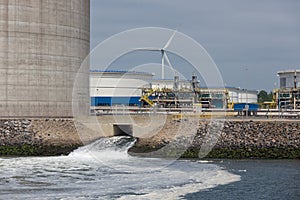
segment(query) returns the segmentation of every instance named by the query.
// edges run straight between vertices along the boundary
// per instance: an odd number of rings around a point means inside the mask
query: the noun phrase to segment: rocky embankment
[[[180,156],[186,158],[232,158],[236,159],[249,158],[291,159],[300,159],[300,121],[292,121],[248,120],[228,120],[224,121],[190,120],[170,120],[158,134],[150,138],[141,138],[131,150],[131,154],[159,157],[176,157]]]
[[[141,137],[130,150],[130,154],[139,156],[158,157],[211,158],[231,158],[240,159],[245,158],[300,159],[300,121],[294,120],[249,120],[238,120],[240,119],[222,121],[218,120],[211,121],[207,120],[191,119],[175,120],[170,117],[159,130],[157,134]],[[73,119],[0,119],[0,156],[50,156],[66,154],[83,145],[96,140],[99,136],[82,125],[75,126]],[[78,128],[82,134],[80,138],[77,132]],[[83,134],[85,138],[81,138]]]
[[[82,145],[80,138],[78,137],[74,123],[72,119],[8,119],[0,120],[0,156],[49,156],[67,154],[77,147]]]

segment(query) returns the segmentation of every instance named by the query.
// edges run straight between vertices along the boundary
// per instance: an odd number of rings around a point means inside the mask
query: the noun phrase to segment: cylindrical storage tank
[[[245,90],[240,90],[238,94],[239,96],[239,103],[257,103],[257,91]]]
[[[142,93],[142,88],[150,88],[150,83],[154,75],[149,73],[144,72],[126,71],[106,71],[92,70],[90,73],[90,86],[91,106],[112,106],[116,105],[133,106],[137,106],[140,104],[140,100]]]
[[[247,96],[248,98],[248,103],[257,103],[258,101],[258,96],[257,91],[249,91]]]
[[[72,116],[72,93],[74,80],[77,72],[82,62],[89,53],[90,43],[90,0],[0,0],[0,116],[3,117],[68,117]],[[88,89],[88,82],[82,84],[87,84]]]
[[[238,103],[239,101],[239,99],[237,91],[234,89],[229,89],[228,94],[229,92],[229,102],[234,103]]]

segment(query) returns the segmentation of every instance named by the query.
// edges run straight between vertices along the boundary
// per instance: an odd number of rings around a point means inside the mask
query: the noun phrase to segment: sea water
[[[300,200],[300,160],[225,160],[223,161],[214,161],[215,164],[227,170],[231,173],[239,175],[242,179],[240,181],[225,185],[215,187],[215,188],[199,191],[199,192],[186,195],[185,199],[195,200],[202,199],[227,200],[237,199],[250,200],[256,199],[263,200]]]
[[[235,199],[244,199],[244,195],[250,195],[247,191],[255,189],[254,181],[250,177],[257,171],[249,166],[255,167],[258,164],[250,161],[244,165],[236,161],[202,161],[180,160],[179,161],[148,158],[141,158],[133,157],[127,154],[127,150],[134,144],[134,140],[127,137],[114,137],[112,138],[103,138],[87,146],[77,149],[68,156],[52,157],[3,158],[0,158],[0,199],[60,199],[64,200],[75,199],[219,199],[230,198],[230,195],[237,195]],[[258,189],[263,190],[261,186],[263,181],[263,177],[258,184]],[[290,190],[291,193],[297,194],[298,190]],[[295,169],[287,172],[293,174]],[[265,199],[272,199],[269,195]],[[281,182],[287,181],[283,178]],[[295,182],[292,184],[299,184],[299,182]],[[247,187],[248,182],[251,187]]]

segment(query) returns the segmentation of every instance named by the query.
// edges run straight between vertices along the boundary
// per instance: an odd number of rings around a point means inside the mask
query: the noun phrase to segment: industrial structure
[[[281,89],[286,88],[299,88],[300,86],[300,70],[286,70],[284,71],[278,71],[277,73],[279,77],[280,85],[280,87]]]
[[[257,97],[257,92],[256,90],[252,90],[242,89],[234,87],[226,87],[222,88],[214,88],[202,89],[200,90],[199,99],[203,106],[209,108],[227,108],[232,109],[234,106],[234,104],[243,103],[249,104],[253,103],[257,103],[258,98]]]
[[[284,71],[280,71],[277,73],[279,77],[280,84],[280,88],[273,91],[273,100],[276,104],[278,109],[300,109],[300,70],[286,70]]]
[[[142,108],[149,108],[153,107],[164,108],[191,108],[195,105],[199,106],[203,109],[233,109],[233,105],[236,103],[257,103],[257,91],[242,90],[238,88],[231,87],[221,88],[201,88],[197,79],[197,76],[192,76],[192,80],[180,80],[178,76],[175,76],[174,79],[155,80],[153,79],[154,75],[149,73],[125,71],[102,71],[92,70],[90,73],[90,85],[91,107],[124,105],[125,106],[134,106]]]
[[[203,109],[229,109],[233,108],[233,105],[237,103],[257,103],[257,91],[251,90],[241,89],[233,87],[213,88],[204,88],[200,87],[196,76],[192,76],[192,80],[179,80],[179,77],[175,76],[174,80],[156,80],[152,81],[152,88],[145,88],[143,91],[143,95],[141,99],[143,102],[151,106],[155,104],[164,107],[191,107],[195,104],[200,104]],[[147,98],[151,100],[150,103]]]
[[[0,48],[0,117],[68,117],[72,116],[72,93],[75,76],[83,61],[89,53],[90,47],[90,0],[78,0],[74,1],[68,0],[48,0],[22,1],[0,0],[0,39],[1,43]],[[88,89],[88,82],[81,82]],[[88,66],[86,66],[86,73],[88,78]]]

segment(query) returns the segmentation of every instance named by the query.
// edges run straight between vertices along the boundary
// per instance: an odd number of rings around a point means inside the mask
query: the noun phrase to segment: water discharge
[[[177,199],[187,194],[214,187],[226,184],[240,180],[240,176],[235,175],[228,172],[216,165],[207,162],[185,161],[177,161],[165,167],[166,160],[149,158],[141,158],[133,157],[127,154],[127,150],[134,144],[135,140],[129,137],[121,136],[123,137],[104,138],[84,147],[77,149],[68,156],[52,157],[7,158],[0,159],[0,199],[163,199]]]

